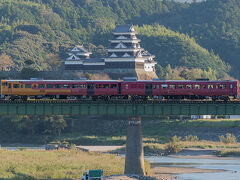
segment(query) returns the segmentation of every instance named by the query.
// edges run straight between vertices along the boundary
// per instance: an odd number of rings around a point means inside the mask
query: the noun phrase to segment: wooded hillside
[[[173,69],[183,66],[189,69],[197,68],[207,72],[212,71],[216,78],[223,78],[228,72],[238,78],[240,77],[240,72],[237,67],[240,65],[238,60],[240,56],[239,51],[240,45],[239,41],[240,29],[240,4],[238,0],[208,0],[203,2],[187,3],[183,3],[165,0],[162,1],[154,0],[61,0],[57,1],[51,0],[0,0],[0,54],[4,54],[4,57],[8,56],[10,65],[14,61],[14,69],[20,70],[24,67],[29,67],[38,70],[57,70],[61,63],[61,59],[64,59],[66,50],[74,44],[86,44],[96,51],[101,53],[103,47],[107,47],[109,44],[108,40],[111,36],[111,32],[117,24],[133,24],[139,27],[139,36],[145,49],[156,55],[156,59],[159,63],[158,70],[159,75],[163,74],[161,69],[164,69],[169,64]],[[0,62],[4,60],[0,56]]]

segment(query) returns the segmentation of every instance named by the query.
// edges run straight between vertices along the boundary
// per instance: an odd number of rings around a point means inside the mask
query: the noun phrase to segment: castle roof
[[[135,31],[133,27],[133,25],[118,25],[117,27],[116,25],[115,31],[114,29],[113,34],[115,32],[116,33],[127,32],[131,32]]]

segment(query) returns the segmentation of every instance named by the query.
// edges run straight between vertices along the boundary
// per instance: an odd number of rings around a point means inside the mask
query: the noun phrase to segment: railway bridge
[[[134,102],[124,101],[95,101],[97,102],[89,101],[61,100],[43,100],[21,101],[4,101],[0,101],[0,115],[124,115],[128,116],[127,142],[126,146],[125,169],[125,174],[145,174],[144,169],[144,158],[142,142],[142,137],[141,116],[177,115],[240,115],[240,101],[215,101],[215,102],[206,100],[202,101],[138,101]]]
[[[207,101],[208,100],[202,101],[138,101],[134,102],[128,101],[86,101],[64,100],[41,100],[19,101],[8,101],[4,100],[0,102],[0,115],[127,115],[131,116],[138,115],[142,116],[147,115],[189,115],[240,115],[240,101]]]

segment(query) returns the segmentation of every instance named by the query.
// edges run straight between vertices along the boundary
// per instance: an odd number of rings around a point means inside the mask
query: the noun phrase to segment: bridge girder
[[[142,115],[140,116],[147,115],[206,115],[240,115],[240,102],[199,102],[156,102],[142,102],[138,103],[114,102],[54,102],[34,102],[0,102],[0,115]]]

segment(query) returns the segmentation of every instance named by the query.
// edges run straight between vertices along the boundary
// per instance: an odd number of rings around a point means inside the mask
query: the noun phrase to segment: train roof
[[[180,82],[184,83],[185,82],[196,83],[200,83],[205,82],[205,83],[209,82],[213,83],[222,82],[236,82],[239,80],[223,80],[218,81],[214,80],[215,81],[207,80],[137,80],[133,81],[123,80],[88,80],[84,79],[70,80],[47,80],[41,79],[27,80],[23,80],[19,79],[17,80],[5,80],[3,81],[10,82],[14,82],[18,81],[25,82],[164,82],[162,83],[171,82]]]

